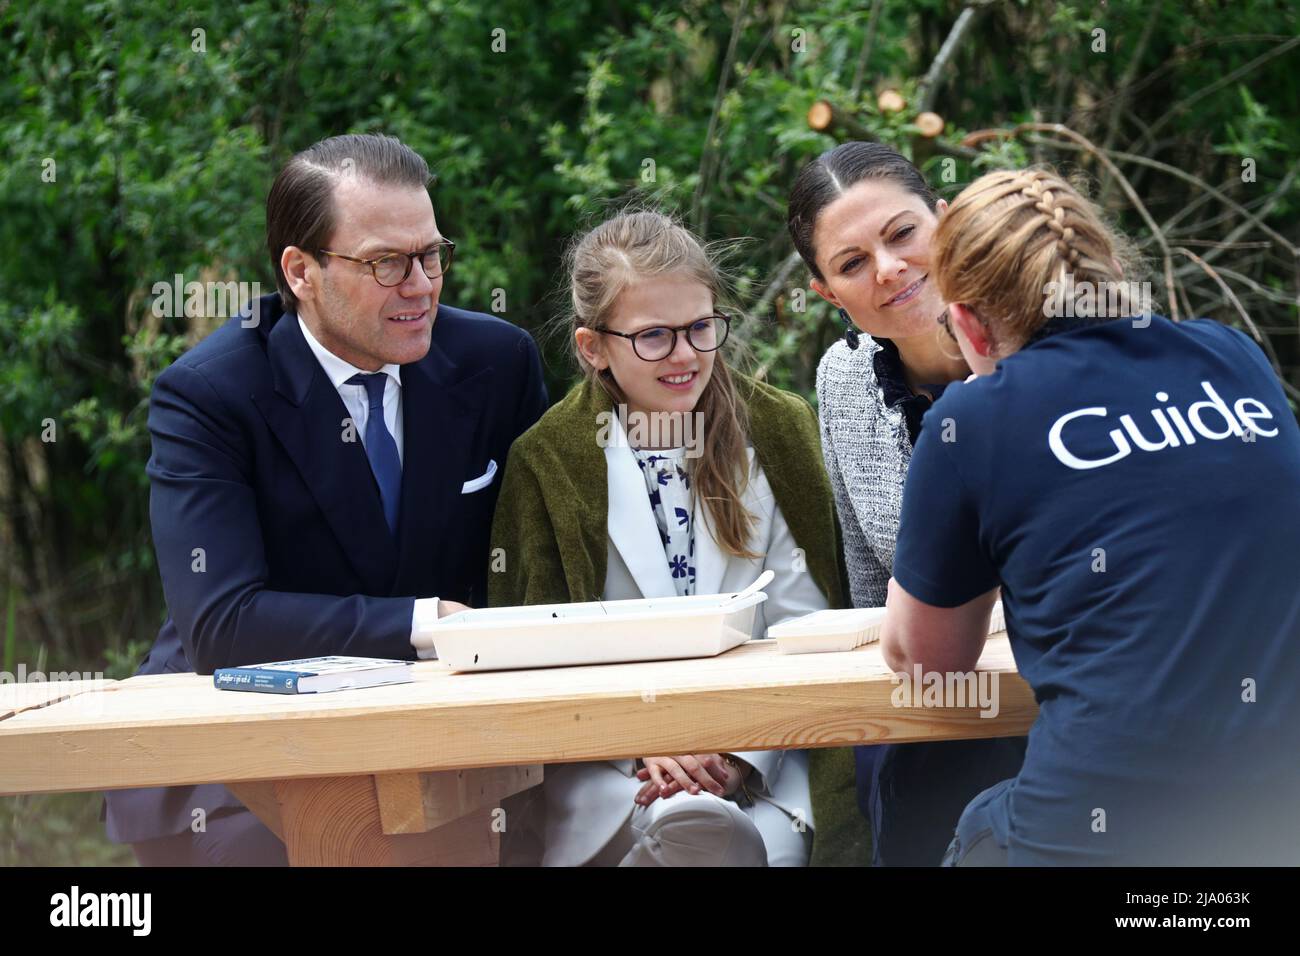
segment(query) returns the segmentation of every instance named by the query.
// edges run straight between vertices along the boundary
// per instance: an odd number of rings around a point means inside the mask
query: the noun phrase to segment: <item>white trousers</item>
[[[741,867],[772,866],[806,866],[809,858],[811,832],[797,830],[781,810],[761,800],[748,809],[704,791],[698,794],[679,792],[666,799],[657,799],[648,806],[637,806],[620,831],[587,865],[649,866],[654,867],[701,866]],[[757,823],[765,823],[766,841]]]

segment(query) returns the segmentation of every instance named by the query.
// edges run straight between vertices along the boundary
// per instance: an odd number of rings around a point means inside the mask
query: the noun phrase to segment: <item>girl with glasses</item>
[[[570,250],[571,340],[582,377],[574,389],[513,444],[493,526],[493,553],[505,555],[505,569],[488,575],[493,606],[723,593],[741,589],[768,568],[777,574],[757,612],[753,633],[761,638],[769,624],[841,603],[843,574],[830,489],[819,455],[815,414],[804,400],[731,370],[723,354],[730,320],[718,307],[723,283],[716,265],[687,229],[656,211],[623,212],[589,232]],[[547,766],[544,784],[527,795],[523,814],[514,813],[503,861],[518,861],[519,830],[534,835],[544,865],[806,865],[815,824],[806,750],[765,752],[650,755],[628,760]]]

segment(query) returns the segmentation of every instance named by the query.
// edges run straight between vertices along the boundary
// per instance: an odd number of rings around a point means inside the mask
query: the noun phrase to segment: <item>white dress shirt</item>
[[[369,413],[368,389],[362,384],[348,382],[356,374],[370,374],[335,355],[317,341],[302,318],[298,315],[298,321],[306,342],[342,400],[354,424],[357,437],[365,447],[365,436]],[[383,403],[385,423],[396,444],[400,462],[404,463],[403,418],[400,366],[390,363],[383,366],[379,371],[387,375]],[[439,616],[438,597],[415,599],[412,620],[412,639],[435,624]]]
[[[340,396],[354,424],[357,436],[364,446],[369,412],[368,392],[364,384],[348,382],[355,375],[371,374],[336,356],[317,341],[299,315],[298,322],[308,345]],[[383,402],[385,423],[396,444],[400,462],[404,462],[403,419],[401,393],[400,366],[391,363],[383,366],[379,371],[387,375]]]

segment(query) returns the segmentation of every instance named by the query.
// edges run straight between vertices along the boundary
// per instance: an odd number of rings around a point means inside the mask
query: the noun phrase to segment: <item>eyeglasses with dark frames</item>
[[[679,332],[684,332],[689,345],[698,352],[711,352],[720,348],[728,337],[731,317],[723,312],[716,312],[709,316],[700,318],[679,327],[653,327],[633,333],[626,333],[604,328],[594,328],[595,332],[630,339],[635,355],[645,361],[660,361],[671,355],[675,349]]]
[[[431,279],[444,275],[450,269],[456,243],[445,239],[426,250],[412,253],[391,253],[371,259],[358,258],[324,249],[316,250],[318,255],[326,255],[368,265],[377,283],[384,287],[394,287],[402,284],[410,276],[414,261],[418,258],[426,276]]]

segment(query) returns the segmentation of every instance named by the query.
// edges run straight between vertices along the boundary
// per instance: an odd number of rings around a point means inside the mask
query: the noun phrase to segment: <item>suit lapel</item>
[[[491,369],[484,369],[467,380],[455,381],[456,367],[435,343],[422,361],[402,367],[404,456],[399,529],[399,567],[394,594],[417,594],[427,587],[429,562],[439,563],[437,550],[449,546],[456,553],[463,536],[457,533],[462,506],[462,485],[478,462],[472,461],[476,448],[482,446],[480,422],[487,404],[485,396],[492,380]]]
[[[616,421],[611,430],[611,441],[605,449],[608,479],[608,532],[643,597],[675,597],[676,592],[666,560],[662,539],[650,505],[645,482],[621,425]]]
[[[301,476],[369,595],[388,595],[397,566],[395,543],[385,518],[379,493],[363,444],[352,428],[353,441],[345,441],[346,408],[304,339],[295,312],[285,312],[269,333],[268,348],[275,392],[253,395],[254,401]]]

